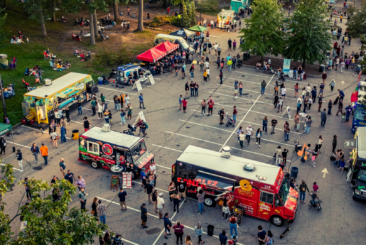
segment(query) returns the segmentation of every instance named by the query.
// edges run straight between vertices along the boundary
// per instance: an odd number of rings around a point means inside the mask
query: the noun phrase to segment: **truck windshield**
[[[366,182],[366,170],[362,169],[361,169],[357,177],[357,181],[358,180],[365,182]]]
[[[357,107],[354,114],[354,119],[363,121],[366,120],[366,111],[363,109],[365,108]]]
[[[289,183],[285,177],[282,182],[281,189],[280,187],[279,193],[278,193],[281,199],[283,204],[287,203],[286,202],[290,187]]]
[[[146,152],[146,147],[145,142],[141,142],[131,150],[133,160],[135,161]]]

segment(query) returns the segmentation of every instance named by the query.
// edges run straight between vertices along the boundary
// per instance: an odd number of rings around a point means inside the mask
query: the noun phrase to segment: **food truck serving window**
[[[92,153],[99,154],[99,144],[97,143],[89,142],[88,140],[88,147],[87,151]]]
[[[261,192],[260,197],[260,201],[263,202],[267,203],[272,205],[273,203],[273,194],[265,192]]]
[[[136,160],[146,152],[146,146],[144,141],[142,142],[141,142],[137,145],[131,150],[133,160],[135,161]]]

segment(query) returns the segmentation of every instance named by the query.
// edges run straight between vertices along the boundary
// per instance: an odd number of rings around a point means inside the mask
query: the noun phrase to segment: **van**
[[[194,49],[190,48],[188,44],[182,37],[170,35],[164,34],[159,34],[155,36],[154,42],[154,46],[155,46],[163,42],[168,41],[174,44],[179,44],[179,50],[182,51],[184,50],[185,51],[190,53],[194,53]]]
[[[151,75],[151,72],[148,70],[143,69],[141,66],[134,64],[129,64],[121,66],[120,66],[117,68],[116,75],[117,84],[127,85],[131,85],[132,84],[129,78],[130,73],[132,75],[132,79],[136,80],[139,78],[141,83],[145,82],[148,78],[149,75]],[[132,73],[136,70],[138,74],[138,78],[133,78],[134,74]]]

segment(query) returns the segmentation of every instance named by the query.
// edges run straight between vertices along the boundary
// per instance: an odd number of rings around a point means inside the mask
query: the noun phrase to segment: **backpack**
[[[148,125],[145,121],[144,123],[145,125],[145,129],[148,129]]]
[[[301,159],[301,162],[305,162],[305,160],[303,156]]]

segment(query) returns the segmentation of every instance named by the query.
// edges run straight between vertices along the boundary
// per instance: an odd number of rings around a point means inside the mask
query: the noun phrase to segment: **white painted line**
[[[139,244],[132,242],[126,239],[122,238],[121,240],[122,240],[128,243],[135,245],[139,245]]]
[[[260,91],[255,91],[251,90],[243,89],[243,91],[248,91],[256,93],[260,93]],[[286,99],[290,99],[297,100],[297,98],[286,97]],[[274,94],[266,93],[264,94],[267,95],[274,96]],[[221,85],[223,86],[232,88],[232,86],[225,85]]]
[[[212,95],[216,95],[216,94],[224,96],[233,98],[234,99],[239,99],[253,101],[252,99],[241,98],[241,97],[234,98],[234,96],[231,96],[215,92],[209,91],[207,92],[214,94]],[[266,104],[268,104],[267,102]]]
[[[233,108],[234,105],[226,105],[218,103],[215,102],[215,104],[219,105]],[[248,110],[248,109],[237,107],[235,108],[237,109],[244,110]],[[198,100],[201,101],[203,100]]]
[[[265,115],[270,116],[274,118],[282,118],[286,120],[286,121],[290,121],[291,119],[285,117],[273,115],[266,113],[259,112],[257,111],[253,111],[252,109],[251,113],[252,112]]]
[[[106,199],[102,198],[97,196],[98,199],[99,197],[99,199],[107,201],[114,204],[120,205],[119,203]],[[127,208],[140,213],[141,211],[128,206],[127,207]],[[159,217],[155,215],[148,213],[148,215],[159,219]]]
[[[165,229],[166,228],[162,229],[162,230],[152,245],[156,245],[156,244],[160,238],[163,233],[164,233]]]
[[[164,166],[156,164],[155,163],[156,166],[168,169],[170,170],[171,168]]]
[[[13,169],[18,171],[23,172],[23,170],[19,169],[13,167]],[[5,164],[0,163],[1,166],[5,166]]]
[[[31,147],[23,145],[9,141],[6,141],[15,145],[22,146],[22,147],[29,148],[30,150]]]
[[[98,88],[109,90],[117,92],[121,92],[131,95],[129,94],[134,95],[138,95],[136,94],[124,91],[118,89],[118,87],[115,89],[113,89],[101,87],[98,86]]]
[[[239,123],[238,124],[232,132],[231,134],[225,142],[221,147],[219,151],[220,153],[222,149],[230,139],[231,138],[233,134],[235,134],[242,123],[245,119],[245,118],[249,113],[252,109],[258,100],[261,96],[261,94],[260,94],[250,108]],[[272,80],[274,76],[275,75],[273,75],[267,84],[266,89]]]
[[[178,150],[166,147],[158,145],[152,144],[154,146],[162,148],[171,150],[179,152],[184,152],[179,150]]]
[[[154,80],[161,80],[161,78],[155,78],[154,76]]]
[[[224,131],[228,132],[232,132],[232,131],[224,129],[218,128],[219,127],[214,127],[202,124],[192,122],[179,119],[179,121],[183,121],[183,122],[195,124],[201,126],[208,127]],[[289,146],[294,147],[294,145],[292,145],[284,143],[274,141],[266,139],[265,140],[262,136],[261,140],[266,141],[272,142],[278,144],[286,145]],[[250,124],[253,124],[250,122],[242,121]]]
[[[84,124],[83,123],[76,121],[71,120],[72,122],[80,124]]]
[[[241,81],[247,83],[252,83],[260,85],[260,82],[254,82],[245,80],[241,80],[234,78],[229,78],[227,79],[238,80],[240,82]],[[285,89],[289,90],[293,90],[295,89],[287,88]],[[219,84],[217,85],[221,85],[223,84]]]
[[[38,131],[42,131],[40,129],[29,127],[30,126],[20,125],[23,127],[27,128]]]
[[[237,73],[250,75],[264,77],[268,77],[268,78],[270,77],[266,75],[268,74],[263,73],[263,75],[254,74],[250,73],[243,72],[233,71],[233,73]],[[274,73],[273,76],[275,75]]]
[[[210,37],[213,37],[222,38],[219,36],[210,35]]]
[[[242,121],[250,124],[258,125],[262,126],[262,124],[255,123],[247,121]],[[284,131],[283,129],[276,127],[275,130],[279,130]],[[297,132],[292,132],[290,133],[300,134],[302,134]],[[267,126],[268,128],[272,126]]]
[[[221,144],[214,142],[201,139],[193,137],[180,134],[167,131],[164,132],[167,133],[173,134],[184,137],[193,139],[198,141],[202,141],[213,144],[217,145],[221,145]],[[264,156],[269,158],[273,158],[273,156],[266,155],[258,153],[255,152],[242,149],[230,146],[233,149],[239,150],[241,151],[250,153],[262,156]],[[288,160],[286,160],[289,162],[292,162]],[[229,138],[230,140],[230,137]]]

